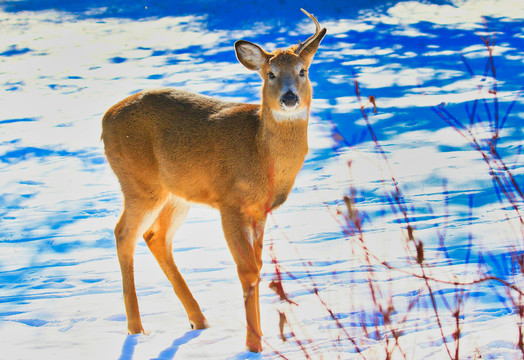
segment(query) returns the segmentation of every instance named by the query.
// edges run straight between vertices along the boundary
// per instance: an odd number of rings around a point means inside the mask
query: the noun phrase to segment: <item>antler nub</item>
[[[316,27],[315,34],[308,38],[305,42],[300,42],[299,40],[299,45],[297,49],[295,50],[295,54],[300,55],[300,54],[303,50],[305,48],[315,39],[320,32],[320,26],[318,21],[316,17],[305,10],[305,9],[301,8],[301,11],[310,18],[312,19],[315,24]]]

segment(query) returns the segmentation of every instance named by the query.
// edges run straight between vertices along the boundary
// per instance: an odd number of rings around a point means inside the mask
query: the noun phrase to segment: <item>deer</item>
[[[259,286],[262,257],[264,226],[269,213],[280,206],[287,198],[308,152],[307,132],[312,95],[312,88],[308,75],[308,70],[320,43],[326,33],[315,16],[301,9],[315,24],[316,32],[305,41],[291,47],[267,52],[258,45],[244,40],[235,41],[234,47],[238,61],[249,70],[257,72],[262,79],[261,104],[233,103],[179,89],[166,88],[141,91],[122,100],[107,111],[102,119],[102,138],[107,160],[119,181],[123,197],[123,210],[114,230],[117,255],[121,270],[128,334],[145,333],[140,316],[134,277],[134,255],[138,239],[142,237],[168,279],[187,314],[192,329],[203,329],[209,327],[206,319],[174,262],[172,247],[172,237],[185,219],[191,204],[204,204],[219,210],[225,240],[234,260],[243,292],[246,321],[246,346],[249,351],[262,352],[262,336],[259,305]]]

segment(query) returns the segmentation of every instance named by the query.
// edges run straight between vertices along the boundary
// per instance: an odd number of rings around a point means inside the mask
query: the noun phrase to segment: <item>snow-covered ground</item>
[[[240,5],[237,13],[196,0],[193,8],[181,1],[180,14],[162,2],[113,5],[97,0],[68,4],[51,1],[7,1],[0,3],[0,339],[2,359],[192,359],[301,358],[383,359],[387,341],[393,347],[392,328],[401,334],[394,357],[412,359],[449,359],[425,283],[403,272],[368,263],[356,237],[348,236],[341,211],[347,211],[343,199],[354,186],[358,210],[366,214],[363,228],[366,247],[381,259],[409,272],[419,271],[405,258],[415,249],[404,246],[405,222],[400,225],[385,195],[391,190],[391,172],[400,184],[417,239],[423,240],[428,273],[441,279],[467,281],[488,273],[523,288],[520,270],[511,254],[523,254],[523,229],[514,211],[500,205],[489,173],[478,152],[429,108],[443,103],[467,124],[464,106],[482,95],[489,107],[479,106],[480,124],[472,129],[482,138],[490,115],[494,117],[494,96],[488,92],[493,77],[482,78],[487,54],[479,36],[487,36],[482,17],[496,34],[497,98],[502,118],[524,82],[524,5],[521,1],[463,0],[451,4],[408,2],[366,8],[366,4],[345,5],[332,1],[295,6],[297,14],[270,13],[261,5]],[[311,70],[315,93],[310,129],[310,154],[286,204],[273,214],[267,224],[261,292],[261,308],[265,350],[261,355],[244,351],[245,324],[242,295],[234,264],[225,244],[217,212],[196,205],[174,239],[174,257],[211,326],[203,331],[190,331],[185,313],[144,242],[137,247],[135,274],[143,322],[151,334],[127,336],[119,270],[112,231],[122,205],[119,187],[104,158],[100,137],[102,114],[117,101],[141,89],[170,86],[237,101],[257,102],[260,80],[235,61],[233,42],[238,39],[253,41],[268,49],[290,45],[308,37],[315,28],[298,10],[302,6],[314,13],[328,30]],[[453,355],[454,307],[460,297],[461,358],[521,359],[518,343],[520,319],[510,299],[517,294],[494,281],[467,286],[432,283],[442,330]],[[499,150],[519,183],[523,184],[522,138],[523,98],[517,99],[501,133]],[[374,94],[379,111],[368,117],[390,162],[385,163],[371,140],[352,84],[356,73],[364,100]],[[297,305],[282,304],[268,285],[276,276],[272,256],[282,265],[284,290]],[[278,311],[285,311],[289,322],[284,331],[289,340],[281,342]],[[393,307],[390,327],[376,306]],[[351,146],[332,140],[334,125]],[[462,54],[478,76],[472,79],[461,59]],[[239,18],[247,6],[254,8],[247,16]],[[443,238],[448,258],[438,241]]]

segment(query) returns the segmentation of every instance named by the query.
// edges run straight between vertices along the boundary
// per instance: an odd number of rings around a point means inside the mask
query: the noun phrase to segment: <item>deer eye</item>
[[[300,78],[301,77],[304,77],[306,73],[306,70],[305,69],[301,69],[299,73]]]
[[[268,75],[269,79],[275,79],[276,76],[275,75],[273,72],[268,72]]]

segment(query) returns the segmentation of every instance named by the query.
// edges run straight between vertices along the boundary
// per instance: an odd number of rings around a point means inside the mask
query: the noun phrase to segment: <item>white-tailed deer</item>
[[[200,329],[207,327],[206,320],[175,264],[172,254],[172,236],[185,219],[190,203],[208,204],[220,211],[225,238],[236,264],[244,295],[247,326],[247,348],[255,352],[262,351],[259,306],[259,277],[262,264],[261,258],[263,234],[267,213],[282,204],[286,199],[308,151],[307,128],[312,92],[307,70],[327,29],[321,29],[315,17],[303,10],[315,23],[317,32],[303,43],[269,53],[252,43],[241,40],[235,43],[236,57],[247,68],[259,73],[263,81],[261,105],[233,103],[175,89],[144,91],[129,97],[109,109],[103,119],[103,138],[106,156],[121,185],[124,199],[124,209],[115,229],[116,245],[123,278],[123,290],[129,334],[143,333],[134,281],[133,260],[137,240],[141,234],[171,283],[176,294],[183,304],[193,328]]]

